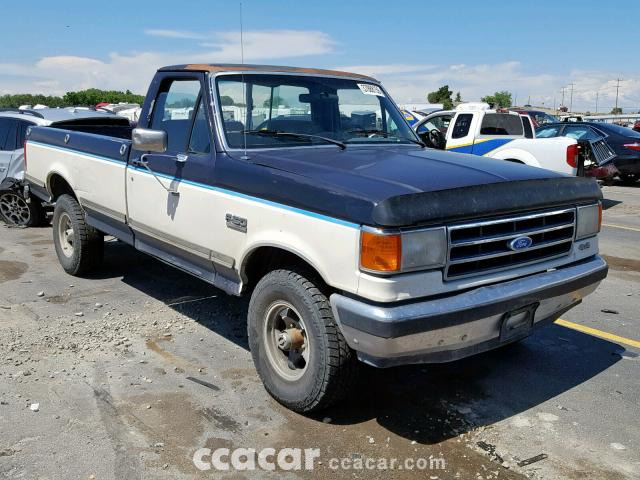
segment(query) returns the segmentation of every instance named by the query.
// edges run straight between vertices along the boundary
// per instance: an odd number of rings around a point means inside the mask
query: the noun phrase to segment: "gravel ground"
[[[640,351],[623,343],[600,338],[557,325],[547,327],[520,344],[450,364],[377,370],[364,367],[350,401],[317,417],[305,418],[280,407],[265,393],[250,361],[245,329],[246,300],[233,298],[113,240],[107,244],[104,269],[91,278],[74,278],[63,273],[52,250],[51,229],[0,229],[0,478],[62,479],[261,478],[273,474],[263,471],[201,472],[195,468],[191,457],[198,448],[320,448],[314,471],[280,471],[281,478],[315,477],[387,478],[389,471],[332,470],[329,459],[400,458],[444,458],[446,470],[394,470],[391,478],[576,478],[631,479],[640,477],[639,395]],[[612,268],[601,289],[563,317],[568,321],[639,341],[640,188],[605,187],[606,208],[600,246]]]

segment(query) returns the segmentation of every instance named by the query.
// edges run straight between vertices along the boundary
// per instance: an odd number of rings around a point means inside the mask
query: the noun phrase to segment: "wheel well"
[[[316,283],[317,286],[326,292],[327,284],[317,270],[307,261],[298,255],[282,248],[267,246],[257,248],[249,254],[243,263],[241,272],[247,288],[250,291],[264,275],[271,271],[282,268],[293,270],[304,274]]]
[[[77,198],[73,190],[67,181],[63,177],[58,174],[53,174],[49,180],[49,188],[53,202],[63,194],[68,194],[77,199]]]

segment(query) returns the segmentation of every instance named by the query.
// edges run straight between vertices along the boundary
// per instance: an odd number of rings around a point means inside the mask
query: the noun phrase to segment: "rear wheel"
[[[85,220],[84,212],[76,199],[69,195],[62,195],[57,200],[53,217],[53,235],[56,252],[60,263],[65,271],[72,275],[80,275],[85,274],[96,268],[101,262],[103,257],[104,239],[103,234],[87,224]]]
[[[297,412],[310,412],[324,409],[344,398],[353,383],[357,362],[355,354],[348,346],[335,321],[327,298],[307,275],[288,270],[276,270],[269,273],[259,281],[251,297],[248,316],[248,337],[254,363],[267,391],[280,403]]]
[[[621,182],[625,185],[631,186],[636,184],[639,177],[635,174],[621,174],[623,173],[619,174],[619,175]]]
[[[0,215],[5,222],[10,225],[33,227],[41,225],[44,221],[46,217],[44,210],[40,202],[34,199],[29,202],[20,194],[12,190],[0,191]]]

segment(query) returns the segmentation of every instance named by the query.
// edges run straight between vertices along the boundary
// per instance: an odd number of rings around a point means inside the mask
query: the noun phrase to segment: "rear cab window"
[[[502,113],[488,113],[485,114],[481,124],[480,135],[501,136],[523,136],[523,123],[519,115],[506,114]]]

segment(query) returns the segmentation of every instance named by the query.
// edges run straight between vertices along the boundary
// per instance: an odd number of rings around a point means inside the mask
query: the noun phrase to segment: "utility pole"
[[[599,96],[599,92],[596,93],[596,99],[595,112],[597,115],[598,111],[598,104]]]
[[[572,112],[572,100],[574,87],[574,83],[572,83],[568,85],[571,87],[570,96],[570,101],[569,112]]]
[[[564,106],[564,101],[565,91],[566,87],[562,87],[562,94],[561,107]]]
[[[616,95],[615,108],[616,112],[618,111],[618,107],[619,89],[621,79],[619,77],[617,80],[616,91]]]

